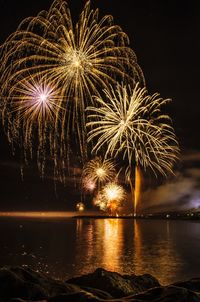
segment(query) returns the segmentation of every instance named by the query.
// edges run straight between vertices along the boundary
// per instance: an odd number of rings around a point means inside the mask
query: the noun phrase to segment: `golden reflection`
[[[120,268],[123,250],[123,222],[119,219],[98,219],[87,221],[83,221],[81,225],[81,219],[78,219],[76,226],[76,238],[77,242],[76,247],[77,249],[76,253],[79,258],[77,262],[79,263],[78,266],[82,267],[83,262],[85,267],[80,269],[83,272],[93,271],[96,267],[102,267],[108,270],[120,272]]]
[[[112,218],[110,219],[77,219],[76,238],[76,269],[82,274],[94,271],[97,267],[101,267],[110,271],[115,271],[124,274],[134,274],[139,275],[148,273],[154,276],[159,280],[161,284],[168,284],[176,280],[176,276],[181,274],[181,269],[183,266],[183,261],[177,247],[177,237],[173,230],[175,226],[173,221],[132,219],[124,219]]]
[[[77,219],[76,222],[76,232],[77,234],[81,234],[82,233],[83,225],[83,220],[81,219]]]
[[[122,221],[118,219],[108,219],[104,221],[103,246],[103,250],[102,261],[105,269],[113,271],[119,270],[122,257],[123,243],[122,238],[123,233],[122,235],[123,228]]]
[[[134,219],[134,243],[135,251],[134,255],[137,255],[137,258],[140,259],[141,257],[141,252],[142,254],[141,248],[142,250],[141,239],[141,230],[138,222],[137,219]]]

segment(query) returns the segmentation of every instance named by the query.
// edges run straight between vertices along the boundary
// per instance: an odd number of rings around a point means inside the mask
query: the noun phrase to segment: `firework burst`
[[[82,181],[82,185],[85,191],[92,192],[95,190],[96,186],[96,182],[88,177],[84,177]]]
[[[81,212],[84,211],[85,207],[85,205],[81,202],[80,202],[76,204],[76,210]]]
[[[100,210],[105,211],[107,210],[107,202],[103,197],[103,195],[100,191],[95,197],[93,202],[95,206],[99,207]]]
[[[97,97],[96,100],[100,107],[88,107],[87,110],[89,113],[87,127],[90,128],[88,135],[88,142],[97,140],[92,151],[98,153],[106,145],[106,156],[110,155],[116,157],[122,152],[123,158],[128,158],[128,166],[126,170],[127,179],[131,173],[132,167],[137,164],[145,168],[151,168],[155,173],[159,172],[165,175],[168,172],[172,172],[172,165],[175,161],[177,157],[178,145],[173,129],[171,125],[169,116],[161,114],[161,107],[167,103],[170,99],[163,99],[156,93],[152,96],[148,96],[146,88],[140,88],[138,83],[133,90],[129,87],[128,89],[124,86],[117,85],[116,89],[111,87],[109,90],[105,90],[105,98]]]
[[[59,123],[59,113],[63,111],[61,104],[61,98],[60,91],[54,82],[51,82],[45,78],[35,77],[29,76],[29,78],[18,80],[16,84],[11,87],[8,94],[3,100],[2,113],[4,128],[8,136],[10,142],[13,146],[19,144],[24,151],[26,160],[33,157],[33,151],[35,148],[39,165],[43,169],[46,156],[51,154],[56,160],[56,154],[55,145],[59,135],[55,131],[55,125]]]
[[[109,203],[110,202],[117,200],[119,202],[121,202],[125,197],[125,192],[122,186],[119,185],[115,183],[108,183],[103,189],[103,195]]]
[[[94,204],[104,211],[110,211],[112,215],[112,213],[117,211],[122,204],[122,202],[126,199],[126,195],[125,191],[122,186],[119,185],[115,183],[109,183],[102,188],[102,189],[97,195],[94,201]]]
[[[143,76],[134,52],[128,46],[129,42],[127,36],[119,26],[113,24],[113,20],[112,16],[106,16],[99,18],[98,8],[97,10],[90,9],[90,2],[87,2],[76,25],[74,27],[70,11],[67,2],[60,0],[55,0],[49,10],[40,12],[36,17],[31,17],[24,20],[19,26],[16,32],[11,35],[6,41],[1,49],[1,84],[3,97],[9,94],[10,87],[15,87],[19,78],[29,83],[29,74],[34,79],[40,77],[48,78],[50,82],[56,83],[60,90],[60,95],[62,106],[66,110],[59,112],[59,107],[54,108],[57,115],[61,116],[62,126],[60,127],[62,143],[55,148],[60,149],[63,144],[64,146],[61,153],[65,153],[69,144],[69,136],[71,131],[75,132],[79,142],[82,155],[85,155],[85,112],[84,110],[87,104],[92,102],[92,95],[98,95],[101,90],[107,87],[108,83],[113,83],[118,79],[127,80],[133,84],[137,80],[143,81]],[[12,121],[12,110],[9,117]]]
[[[170,99],[162,99],[157,92],[151,96],[147,94],[147,89],[139,87],[138,83],[133,90],[129,87],[121,86],[118,84],[116,88],[106,89],[104,98],[98,96],[95,101],[100,105],[97,107],[87,107],[89,121],[86,126],[90,129],[88,135],[88,141],[96,141],[93,148],[93,152],[97,153],[103,148],[107,149],[105,156],[117,157],[120,153],[128,164],[125,170],[126,179],[129,181],[134,199],[140,195],[137,188],[133,188],[132,182],[134,167],[137,169],[143,168],[144,170],[151,169],[156,175],[160,173],[166,176],[174,171],[172,169],[177,157],[179,150],[178,144],[169,116],[161,114],[161,107],[167,103]],[[136,184],[141,183],[136,180]],[[135,200],[135,204],[139,202]],[[141,176],[141,173],[136,174]]]
[[[9,113],[15,117],[20,120],[26,121],[28,124],[37,122],[38,126],[39,125],[46,122],[54,124],[57,114],[57,112],[61,110],[61,105],[60,98],[61,100],[60,92],[54,83],[50,83],[47,79],[37,79],[30,76],[29,79],[18,81],[16,85],[11,87],[8,96],[5,101],[6,105],[5,103],[3,114],[4,121]]]
[[[82,176],[83,180],[83,184],[86,183],[87,185],[92,183],[94,185],[98,184],[98,186],[99,186],[107,181],[108,181],[112,180],[116,178],[116,172],[115,167],[112,161],[108,159],[104,159],[103,161],[100,157],[94,158],[96,159],[91,160],[87,163],[86,164],[83,169],[83,174]]]

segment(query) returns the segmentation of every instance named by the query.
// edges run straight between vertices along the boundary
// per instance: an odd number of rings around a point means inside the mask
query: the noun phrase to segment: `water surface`
[[[102,267],[108,270],[115,271],[124,274],[137,274],[150,273],[159,279],[162,284],[166,284],[198,276],[200,277],[200,259],[199,255],[200,247],[200,223],[194,221],[144,220],[122,219],[78,219],[68,218],[60,220],[27,219],[1,218],[0,223],[1,234],[0,239],[0,265],[19,265],[28,266],[36,270],[44,272],[54,277],[64,279],[94,271],[98,267]]]

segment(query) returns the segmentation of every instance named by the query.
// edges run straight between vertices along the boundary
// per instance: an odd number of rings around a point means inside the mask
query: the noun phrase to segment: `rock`
[[[75,293],[68,294],[64,294],[50,298],[51,299],[47,300],[53,302],[54,300],[57,301],[98,301],[104,301],[109,299],[113,299],[113,297],[111,295],[104,291],[92,288],[86,287],[82,287],[82,289],[79,289],[79,291]]]
[[[165,287],[160,287],[151,289],[141,294],[136,295],[134,296],[130,296],[127,298],[125,298],[124,302],[147,302],[145,301],[152,302],[200,302],[200,295],[197,294],[191,291],[184,288],[173,286],[167,286]]]
[[[34,301],[41,300],[63,293],[70,293],[77,292],[81,289],[79,287],[61,282],[50,278],[40,273],[35,272],[32,270],[19,267],[15,267],[9,268],[10,267],[5,267],[0,269],[0,299],[4,299],[18,298],[32,300]]]
[[[30,282],[38,285],[42,287],[47,293],[48,297],[61,294],[64,293],[69,293],[76,292],[80,290],[77,286],[69,284],[65,284],[64,282],[57,280],[51,278],[46,275],[42,274],[43,273],[36,272],[30,269],[24,269],[20,267],[13,267],[15,268],[10,268],[11,271],[13,271],[25,281],[23,282]]]
[[[138,275],[140,276],[132,275],[123,275],[123,278],[130,281],[132,286],[134,290],[134,293],[139,293],[152,288],[160,286],[160,285],[157,279],[151,275],[149,274],[145,274],[143,275]]]
[[[93,273],[74,278],[69,280],[65,283],[51,278],[42,274],[31,270],[18,267],[5,267],[0,269],[0,302],[29,302],[33,301],[48,302],[87,302],[85,301],[94,302],[147,302],[200,302],[200,278],[195,278],[188,281],[180,282],[167,286],[160,286],[157,280],[150,275],[146,274],[141,276],[129,275],[121,275],[117,273],[107,271],[103,269],[98,269]],[[69,282],[77,283],[77,285],[70,284]]]
[[[17,298],[39,300],[40,300],[46,297],[48,295],[47,294],[43,288],[42,288],[37,284],[36,284],[29,282],[24,282],[24,280],[14,272],[6,268],[4,268],[0,270],[0,299]]]
[[[191,290],[196,292],[200,292],[200,278],[193,278],[187,281],[179,282],[177,282],[172,285],[176,286]]]
[[[151,289],[143,293],[137,295],[133,295],[126,297],[117,299],[107,300],[100,299],[91,295],[88,295],[82,292],[76,294],[59,296],[48,300],[48,302],[87,302],[85,301],[97,302],[101,301],[108,302],[144,302],[199,302],[200,300],[200,296],[194,292],[190,291],[190,290],[178,287],[172,286],[167,286],[165,287],[159,287]]]
[[[113,299],[113,297],[108,293],[99,289],[88,287],[81,287],[84,291],[88,292],[99,298],[104,299]]]
[[[135,294],[153,287],[159,286],[159,282],[155,278],[150,275],[134,276],[136,275],[121,275],[118,273],[108,271],[104,269],[98,268],[95,272],[85,275],[67,280],[67,282],[80,286],[81,288],[86,287],[90,287],[98,289],[105,291],[111,295],[115,298],[123,297],[128,295]]]
[[[19,298],[13,298],[8,300],[10,301],[8,302],[28,302]]]
[[[88,302],[109,301],[107,300],[101,299],[89,293],[82,291],[78,292],[80,293],[66,294],[61,295],[48,299],[47,302],[85,302],[90,301]]]

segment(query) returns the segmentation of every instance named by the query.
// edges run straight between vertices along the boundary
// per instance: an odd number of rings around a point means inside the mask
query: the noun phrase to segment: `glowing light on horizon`
[[[51,219],[52,218],[60,218],[73,217],[75,213],[75,212],[40,212],[35,212],[31,211],[33,212],[0,212],[0,217],[6,217],[27,218],[37,218],[35,219],[47,218]]]

